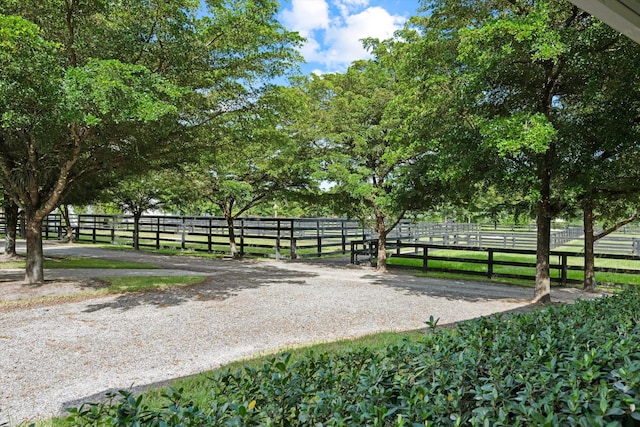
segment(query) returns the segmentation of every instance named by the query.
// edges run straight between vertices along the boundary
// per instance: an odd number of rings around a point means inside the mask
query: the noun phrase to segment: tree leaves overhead
[[[432,99],[439,100],[432,110],[459,116],[469,127],[450,126],[442,135],[443,147],[460,149],[461,155],[450,159],[466,170],[469,159],[476,157],[474,170],[503,194],[511,194],[516,198],[531,198],[537,202],[538,248],[539,259],[536,298],[548,293],[548,250],[551,219],[579,203],[576,195],[600,185],[626,186],[612,166],[636,151],[638,107],[631,99],[637,99],[638,61],[639,47],[566,1],[464,1],[435,0],[422,2],[424,16],[414,18],[405,33],[411,42],[406,69],[416,74],[422,105],[433,105]]]
[[[303,40],[277,22],[278,2],[274,0],[226,0],[201,2],[197,0],[1,0],[0,5],[0,97],[0,177],[4,191],[24,209],[33,237],[43,218],[60,203],[68,188],[78,181],[90,179],[95,183],[112,181],[115,170],[125,175],[175,163],[179,155],[188,158],[199,148],[197,139],[203,135],[214,134],[226,121],[220,117],[253,108],[255,100],[267,89],[272,78],[289,74],[301,58],[294,48]],[[30,276],[29,281],[43,281],[41,263],[27,262],[28,266],[39,264],[40,273]],[[41,250],[41,243],[35,242],[28,247]]]
[[[130,121],[148,122],[157,120],[167,114],[177,114],[176,104],[181,92],[180,88],[161,76],[153,73],[143,66],[122,63],[116,60],[92,60],[82,67],[68,69],[65,78],[66,101],[64,105],[69,111],[70,117],[66,118],[69,122],[75,122],[88,126],[96,125],[105,121],[117,124]]]

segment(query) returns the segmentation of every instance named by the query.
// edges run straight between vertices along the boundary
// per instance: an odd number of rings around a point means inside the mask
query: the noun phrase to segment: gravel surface
[[[0,424],[7,421],[14,423],[64,414],[64,407],[93,399],[107,391],[148,385],[201,372],[231,361],[296,345],[355,337],[380,331],[399,331],[422,328],[430,315],[440,319],[440,325],[527,306],[533,290],[492,284],[419,278],[403,273],[376,275],[370,267],[348,265],[344,260],[324,262],[300,262],[207,260],[95,249],[84,247],[55,245],[45,248],[45,254],[67,254],[143,261],[190,274],[203,274],[210,277],[201,285],[160,291],[120,295],[32,308],[0,311]],[[555,290],[552,294],[555,301],[571,301],[583,294],[570,290]],[[71,276],[69,271],[47,270],[46,278]],[[75,270],[75,276],[99,277],[96,271]],[[0,271],[0,289],[10,275],[16,272]],[[148,269],[126,274],[151,274]]]

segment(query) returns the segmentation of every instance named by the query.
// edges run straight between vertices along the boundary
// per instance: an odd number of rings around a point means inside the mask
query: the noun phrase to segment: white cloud
[[[329,6],[325,0],[293,0],[292,5],[292,9],[284,9],[281,15],[281,20],[286,27],[294,31],[298,31],[304,37],[309,37],[313,31],[321,29],[327,29],[329,26]]]
[[[354,60],[370,58],[369,54],[362,46],[362,39],[371,37],[382,40],[392,37],[394,32],[402,26],[406,20],[404,16],[390,14],[387,10],[377,6],[370,6],[371,0],[331,0],[331,5],[325,0],[292,0],[292,8],[282,11],[281,20],[286,27],[298,32],[308,40],[300,51],[309,64],[317,63],[325,68],[324,72],[344,71]]]
[[[359,59],[365,59],[370,57],[369,53],[362,47],[362,39],[371,37],[383,40],[392,37],[394,32],[401,27],[406,20],[404,17],[391,15],[388,11],[380,7],[370,7],[359,13],[347,16],[340,26],[331,27],[325,34],[324,43],[325,49],[323,63],[330,68],[338,70],[345,68],[352,62]]]
[[[369,0],[335,0],[335,5],[340,12],[342,17],[348,17],[349,13],[355,10],[361,9],[369,5]]]

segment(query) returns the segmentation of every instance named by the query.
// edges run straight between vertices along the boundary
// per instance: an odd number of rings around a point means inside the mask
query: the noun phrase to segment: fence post
[[[245,249],[244,230],[245,230],[244,225],[244,221],[243,217],[240,221],[240,255],[243,256],[244,256],[245,252],[244,247]]]
[[[181,219],[182,223],[181,238],[181,249],[183,250],[185,249],[186,233],[186,224],[184,215]]]
[[[399,250],[401,249],[400,247],[401,241],[399,237],[396,242],[396,254],[399,255],[400,255],[401,251]]]
[[[316,231],[317,237],[317,256],[320,257],[321,257],[322,253],[322,238],[320,232],[320,222],[318,219],[316,222],[317,227]]]
[[[493,274],[494,260],[494,250],[490,248],[488,250],[488,272],[487,274],[489,279],[493,278],[494,272]]]
[[[156,239],[155,246],[156,250],[159,250],[160,248],[160,228],[161,230],[160,223],[160,217],[157,217],[156,220],[156,230],[155,235],[156,233]]]
[[[43,223],[42,223],[45,229],[45,239],[48,240],[49,238],[49,221],[47,216],[43,221]]]
[[[77,241],[81,241],[80,229],[82,221],[82,215],[78,215],[77,220],[76,226],[74,231],[77,239]]]
[[[566,286],[567,282],[567,255],[562,253],[561,258],[561,286]]]
[[[423,246],[422,261],[422,271],[427,272],[428,270],[428,248],[427,246]]]
[[[350,261],[351,264],[355,264],[355,250],[354,248],[355,244],[354,242],[356,241],[351,241]]]
[[[281,259],[280,247],[281,243],[280,241],[281,227],[281,223],[279,219],[276,219],[276,246],[275,251],[276,249],[276,253],[275,255],[277,260]]]
[[[207,241],[207,249],[208,253],[211,253],[212,251],[212,219],[211,216],[208,220],[208,224]]]
[[[290,245],[291,259],[297,259],[297,246],[296,239],[295,237],[291,239]]]

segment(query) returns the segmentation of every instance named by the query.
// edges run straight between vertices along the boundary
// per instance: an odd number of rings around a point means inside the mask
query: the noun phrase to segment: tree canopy
[[[5,0],[0,3],[0,146],[0,170],[4,191],[24,210],[27,224],[27,281],[35,284],[43,280],[40,222],[61,202],[64,190],[73,182],[125,167],[135,171],[174,152],[190,152],[198,132],[211,131],[227,113],[244,109],[266,87],[269,79],[286,73],[300,59],[294,48],[301,40],[297,34],[286,31],[276,20],[278,2],[270,0],[207,1],[204,15],[198,0],[143,1],[129,0],[116,2],[73,0]]]
[[[412,122],[417,113],[411,99],[414,93],[414,85],[401,80],[390,58],[403,52],[395,52],[391,46],[369,41],[375,49],[375,60],[355,62],[346,72],[312,77],[306,87],[310,108],[309,136],[313,139],[321,165],[319,178],[327,183],[326,194],[336,213],[358,218],[378,234],[377,270],[386,271],[386,236],[408,212],[430,209],[445,196],[444,183],[448,178],[442,167],[445,162],[433,140],[417,131]]]
[[[550,293],[549,259],[551,220],[561,213],[571,201],[567,165],[575,161],[575,154],[584,148],[585,140],[576,139],[575,125],[586,108],[599,109],[596,94],[611,85],[610,77],[621,74],[615,67],[625,66],[614,59],[628,49],[637,52],[637,47],[589,15],[567,2],[489,1],[452,2],[448,0],[424,1],[421,6],[429,13],[411,21],[419,29],[414,46],[414,68],[423,82],[423,99],[430,99],[445,92],[453,111],[469,123],[473,135],[467,142],[467,150],[484,164],[485,178],[503,191],[527,192],[537,203],[536,211],[538,236],[535,300],[547,301]],[[451,142],[459,138],[454,133],[446,138]],[[434,81],[434,76],[440,77],[436,85],[426,84]]]

